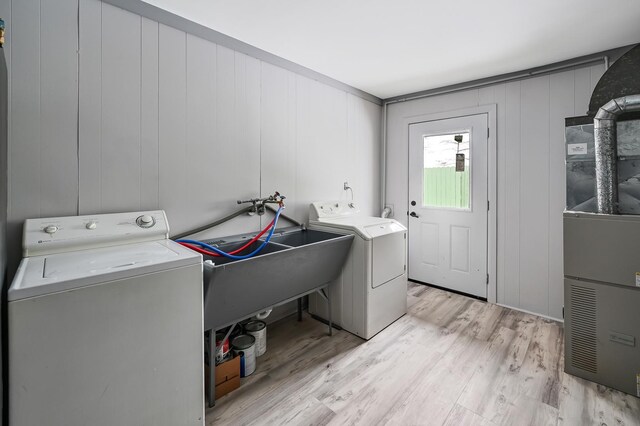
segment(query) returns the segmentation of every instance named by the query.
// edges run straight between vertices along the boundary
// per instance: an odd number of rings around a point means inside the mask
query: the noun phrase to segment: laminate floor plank
[[[334,330],[332,338],[327,335],[327,326],[306,315],[300,323],[293,315],[268,327],[268,351],[258,361],[256,372],[243,380],[241,388],[218,400],[216,406],[206,411],[206,424],[211,425],[453,425],[640,425],[640,399],[566,374],[564,368],[562,324],[439,289],[410,283],[407,294],[409,312],[367,342],[345,331]]]
[[[493,426],[494,424],[489,421],[481,416],[457,404],[456,403],[446,420],[444,424],[446,426]]]

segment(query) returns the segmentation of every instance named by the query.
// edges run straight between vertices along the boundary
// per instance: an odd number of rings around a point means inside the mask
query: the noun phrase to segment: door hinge
[[[488,139],[490,135],[490,130],[491,129],[487,128],[487,135]]]
[[[488,286],[489,282],[489,274],[487,274],[486,277],[486,283]]]
[[[407,269],[407,265],[404,265],[404,271],[408,270]]]
[[[487,201],[487,211],[491,210],[490,209],[490,201]]]

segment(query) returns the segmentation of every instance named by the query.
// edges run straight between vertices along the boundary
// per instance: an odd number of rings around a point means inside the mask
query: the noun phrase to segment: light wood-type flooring
[[[410,283],[408,294],[409,313],[367,342],[346,332],[334,330],[332,338],[327,335],[327,327],[306,315],[301,323],[291,316],[268,328],[268,352],[259,358],[257,371],[244,381],[241,388],[218,400],[216,406],[206,412],[206,424],[253,425],[588,425],[640,425],[640,399],[563,373],[563,329],[559,323],[444,291]]]

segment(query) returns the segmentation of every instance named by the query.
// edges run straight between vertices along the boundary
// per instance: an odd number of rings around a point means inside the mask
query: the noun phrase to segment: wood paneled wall
[[[388,112],[387,204],[394,204],[397,219],[404,223],[408,222],[403,214],[408,204],[407,193],[408,171],[408,149],[403,121],[412,116],[450,111],[481,105],[497,104],[498,177],[497,294],[498,303],[558,319],[562,318],[563,292],[562,213],[565,207],[564,118],[585,115],[593,88],[604,72],[602,64],[517,81],[389,105]]]
[[[347,92],[97,0],[0,0],[0,14],[8,23],[7,49],[10,70],[9,225],[11,268],[15,268],[20,257],[21,227],[25,218],[140,210],[161,208],[166,210],[173,233],[195,228],[236,210],[237,199],[268,195],[276,190],[287,196],[287,214],[305,222],[310,201],[347,197],[341,186],[347,180],[355,189],[356,198],[365,214],[379,213],[379,133],[382,107]],[[257,230],[261,218],[240,217],[208,235],[220,235]]]

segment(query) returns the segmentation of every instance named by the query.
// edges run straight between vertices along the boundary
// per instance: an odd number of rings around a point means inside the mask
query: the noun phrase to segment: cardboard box
[[[231,359],[215,366],[215,398],[217,399],[240,387],[240,357],[237,356]],[[208,392],[209,384],[209,366],[205,364],[205,387]]]

